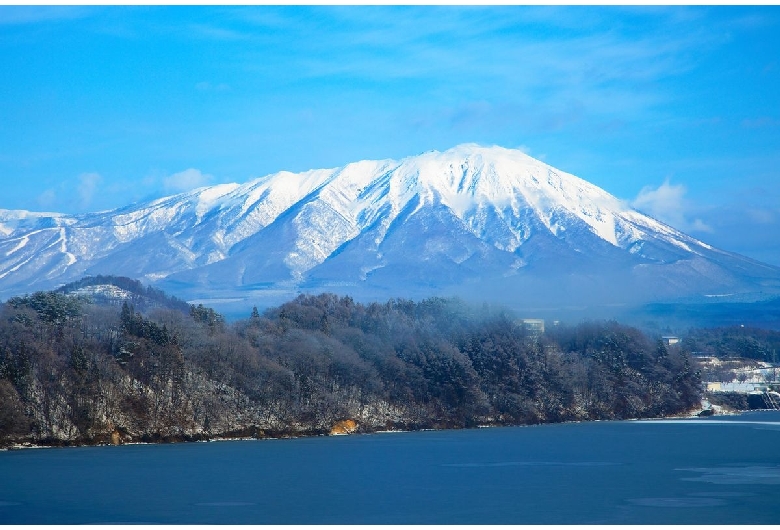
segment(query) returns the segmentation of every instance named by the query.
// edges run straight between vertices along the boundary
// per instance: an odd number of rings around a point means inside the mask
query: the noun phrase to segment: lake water
[[[771,411],[708,419],[585,423],[450,431],[377,434],[299,439],[0,451],[0,524],[156,523],[219,524],[433,524],[767,524],[780,522],[780,412]]]

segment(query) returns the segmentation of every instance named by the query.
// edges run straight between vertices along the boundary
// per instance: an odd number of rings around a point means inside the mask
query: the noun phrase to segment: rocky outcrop
[[[333,426],[330,431],[330,435],[340,435],[351,434],[357,432],[358,428],[358,424],[355,420],[347,419],[336,422]]]

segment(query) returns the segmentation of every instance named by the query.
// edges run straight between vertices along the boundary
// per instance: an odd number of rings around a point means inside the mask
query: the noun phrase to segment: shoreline
[[[701,416],[701,412],[709,409],[703,406],[683,413],[649,418],[642,418],[575,420],[552,422],[520,424],[482,424],[471,427],[449,427],[437,428],[365,430],[348,433],[308,432],[292,433],[288,432],[269,435],[249,436],[244,435],[232,436],[219,435],[209,438],[196,437],[197,439],[179,436],[152,441],[136,440],[118,443],[112,443],[103,441],[94,443],[71,442],[63,440],[52,443],[30,443],[26,442],[13,444],[5,447],[0,447],[0,451],[15,451],[29,449],[50,449],[88,447],[115,447],[131,445],[159,445],[185,443],[199,443],[276,440],[355,435],[410,433],[415,432],[495,428],[508,427],[533,427],[538,426],[593,422],[648,421],[678,420],[727,416],[736,416],[749,412],[760,412],[760,409],[750,410],[737,410],[725,409],[720,406],[714,405],[710,408],[717,410],[713,415]]]

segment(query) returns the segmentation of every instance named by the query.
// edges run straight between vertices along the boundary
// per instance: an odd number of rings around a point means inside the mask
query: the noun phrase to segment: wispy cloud
[[[383,7],[298,9],[272,12],[274,30],[287,32],[289,40],[281,51],[300,53],[309,75],[331,75],[346,74],[386,78],[415,76],[456,70],[464,67],[459,83],[475,75],[515,70],[533,74],[533,68],[542,65],[561,71],[586,71],[598,73],[596,81],[617,77],[653,77],[659,70],[666,71],[670,62],[659,64],[658,60],[698,42],[707,32],[668,32],[639,39],[634,35],[623,35],[615,29],[607,31],[583,31],[583,20],[598,19],[592,24],[585,24],[588,30],[600,25],[608,28],[609,12],[590,9],[546,10],[519,8],[441,7]],[[257,12],[245,12],[247,22],[257,20]],[[567,29],[578,26],[579,31],[554,33],[556,28]],[[644,18],[662,19],[648,10]],[[263,15],[258,23],[260,28],[268,29]],[[564,24],[567,17],[577,19],[576,23]],[[340,60],[332,60],[336,53]]]
[[[197,40],[210,39],[240,43],[230,60],[266,77],[269,84],[320,82],[332,83],[342,94],[360,90],[364,84],[420,94],[443,105],[467,107],[483,100],[497,108],[508,105],[524,105],[543,122],[553,113],[557,123],[573,123],[581,118],[613,120],[615,116],[631,115],[632,120],[674,97],[658,87],[658,80],[690,71],[697,64],[692,51],[717,44],[712,32],[700,28],[700,10],[639,8],[628,10],[601,8],[434,6],[264,7],[208,10],[209,16],[185,24],[145,21],[135,16],[132,24],[149,26],[156,33]],[[196,88],[201,91],[225,90],[227,83],[199,82]],[[615,13],[630,13],[629,22],[615,23]],[[481,112],[484,123],[492,123],[491,113]],[[582,109],[578,115],[571,114],[570,108]],[[653,27],[664,28],[660,31],[646,30]]]
[[[701,212],[708,226],[712,226],[712,231],[706,235],[707,242],[721,248],[744,254],[765,262],[780,266],[780,240],[777,236],[780,231],[780,207],[773,205],[761,206],[733,203],[717,207]],[[769,196],[776,199],[776,194],[769,192]]]
[[[9,5],[7,6],[0,6],[0,25],[11,25],[34,24],[53,21],[64,20],[71,20],[86,17],[92,13],[94,9],[84,6],[37,6]]]
[[[220,40],[229,40],[233,41],[244,40],[251,38],[251,35],[242,32],[234,29],[230,29],[211,24],[191,24],[188,29],[192,36],[209,39]]]
[[[690,219],[689,209],[690,205],[685,196],[687,189],[683,184],[672,184],[667,178],[664,183],[656,188],[645,186],[633,201],[631,206],[682,231],[699,232],[711,232],[712,228],[699,218]]]
[[[414,122],[438,129],[445,127],[465,128],[514,127],[522,131],[561,131],[587,123],[615,131],[616,125],[660,118],[658,113],[679,95],[662,82],[685,74],[696,68],[700,52],[717,47],[721,43],[692,16],[680,16],[680,10],[636,10],[636,26],[614,24],[614,12],[604,9],[577,8],[559,9],[510,7],[486,9],[471,7],[359,8],[322,8],[315,10],[284,10],[274,12],[274,19],[294,20],[279,26],[286,37],[284,45],[260,54],[260,48],[248,48],[246,67],[290,84],[317,83],[338,88],[339,94],[390,90],[418,99],[422,116]],[[647,30],[656,26],[664,31]]]
[[[742,120],[741,124],[744,128],[753,129],[772,127],[776,127],[780,126],[780,119],[773,118],[768,116],[763,116],[756,118],[750,119],[746,119]]]
[[[97,191],[98,187],[102,180],[102,177],[97,173],[84,173],[79,176],[77,190],[81,205],[82,208],[86,208],[90,206]]]
[[[44,210],[47,210],[54,206],[57,200],[57,194],[55,190],[51,188],[48,188],[39,194],[37,198],[37,202],[40,208]]]
[[[212,183],[215,178],[211,175],[202,173],[200,170],[191,168],[184,171],[168,176],[163,179],[163,184],[166,191],[178,192],[187,191],[200,187],[206,186]]]
[[[774,211],[769,209],[755,208],[749,208],[745,210],[749,219],[757,224],[769,225],[775,223],[778,218],[778,214],[780,213],[780,209]]]

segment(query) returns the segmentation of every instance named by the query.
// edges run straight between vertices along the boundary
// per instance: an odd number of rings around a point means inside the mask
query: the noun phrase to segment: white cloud
[[[48,209],[52,207],[56,201],[57,195],[55,189],[49,188],[42,192],[37,198],[38,203],[40,207],[44,209]]]
[[[747,217],[757,224],[770,224],[774,223],[775,219],[775,212],[767,209],[750,208],[746,210]]]
[[[712,232],[712,228],[699,218],[689,220],[689,214],[690,206],[685,197],[687,189],[683,184],[671,184],[668,178],[657,189],[650,186],[643,187],[631,205],[635,208],[682,231],[703,232]]]
[[[214,177],[208,174],[204,174],[198,169],[191,168],[184,171],[168,176],[163,179],[163,183],[166,190],[177,192],[188,191],[195,188],[206,186],[212,183]]]
[[[686,190],[685,185],[672,185],[667,177],[663,184],[657,188],[649,186],[644,186],[634,201],[633,206],[643,210],[652,215],[656,215],[660,217],[672,217],[678,215],[681,209],[683,200]]]
[[[85,173],[80,175],[77,190],[82,207],[88,207],[91,203],[93,198],[102,179],[100,175],[96,173]]]
[[[780,126],[780,120],[772,117],[766,116],[762,116],[757,118],[751,119],[745,118],[747,119],[742,120],[741,125],[746,128],[753,129],[764,128],[768,128]]]
[[[521,152],[538,160],[544,161],[547,155],[542,153],[534,153],[530,147],[524,144],[519,145],[515,148]]]
[[[705,222],[698,218],[696,218],[690,226],[689,230],[693,232],[702,232],[711,233],[714,231],[712,227],[706,224]]]

